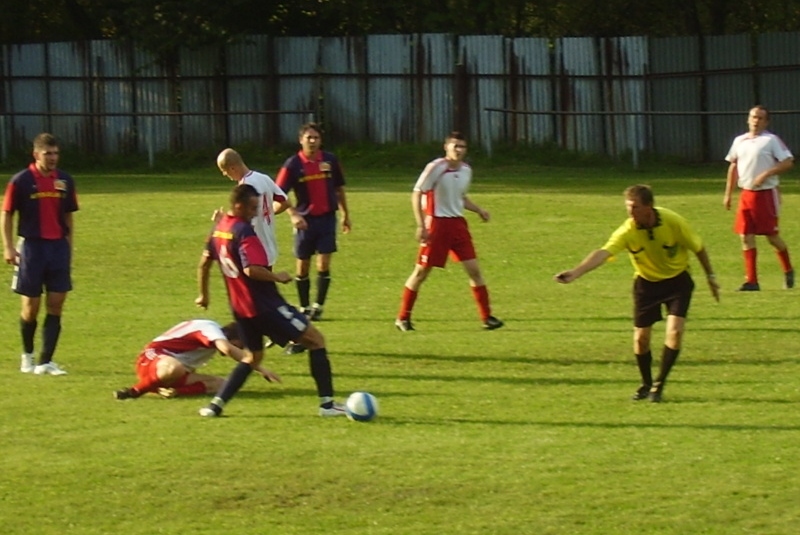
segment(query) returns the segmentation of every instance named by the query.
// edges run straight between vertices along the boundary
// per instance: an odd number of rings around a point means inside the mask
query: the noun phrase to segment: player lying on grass
[[[196,373],[195,370],[205,365],[217,352],[230,357],[239,362],[244,356],[236,325],[232,323],[222,327],[214,321],[202,319],[196,319],[179,323],[147,344],[136,360],[136,372],[139,380],[134,386],[114,391],[114,397],[119,400],[137,398],[149,392],[157,393],[163,397],[198,395],[215,392],[225,382],[223,377]],[[273,372],[258,365],[255,369],[269,382],[281,382],[281,378]]]

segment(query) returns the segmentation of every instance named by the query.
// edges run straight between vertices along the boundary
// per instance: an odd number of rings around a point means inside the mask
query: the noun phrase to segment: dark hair
[[[769,111],[764,105],[758,104],[754,106],[750,109],[756,109],[763,110],[765,113],[765,119],[769,120]]]
[[[451,140],[456,139],[454,140],[466,141],[464,134],[459,131],[455,130],[453,130],[446,136],[444,141],[446,143]]]
[[[248,184],[239,184],[233,188],[230,197],[230,203],[232,207],[237,204],[246,203],[250,198],[259,196],[257,190],[252,186]]]
[[[34,138],[33,143],[33,150],[40,150],[46,147],[58,147],[59,145],[58,139],[53,135],[49,133],[40,133]]]
[[[625,198],[630,200],[636,199],[646,206],[654,206],[654,196],[650,186],[640,184],[628,187],[624,192]]]
[[[240,336],[237,324],[236,322],[232,322],[222,327],[222,331],[225,336],[228,340],[240,340]]]
[[[300,126],[298,134],[301,138],[307,131],[312,129],[316,131],[322,136],[323,131],[318,123],[314,122],[307,122]]]

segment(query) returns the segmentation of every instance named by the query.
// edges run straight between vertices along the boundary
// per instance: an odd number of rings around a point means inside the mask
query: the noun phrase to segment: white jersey
[[[159,355],[168,355],[174,357],[189,369],[194,370],[206,364],[217,352],[215,342],[219,340],[227,340],[220,325],[212,320],[197,319],[181,322],[157,337],[145,347],[145,351]]]
[[[274,265],[278,257],[278,248],[273,225],[275,217],[273,206],[273,200],[281,202],[287,199],[286,193],[267,175],[256,171],[249,171],[238,183],[252,185],[261,197],[261,212],[253,218],[251,223],[259,239],[266,250],[269,266]]]
[[[422,207],[426,215],[438,217],[463,217],[464,205],[464,199],[472,179],[472,168],[467,164],[462,162],[458,169],[451,169],[446,159],[442,157],[431,161],[425,168],[419,177],[413,190],[423,192]]]
[[[754,187],[753,182],[759,174],[773,167],[778,163],[793,157],[792,153],[778,136],[768,131],[763,131],[760,135],[753,136],[749,132],[736,137],[725,159],[729,162],[736,163],[738,178],[738,186],[743,189],[754,190],[752,189],[764,190],[773,189],[779,185],[779,177],[775,175],[768,177],[758,189]]]

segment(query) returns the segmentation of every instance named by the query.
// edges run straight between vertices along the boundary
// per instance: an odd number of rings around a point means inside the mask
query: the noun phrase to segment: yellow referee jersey
[[[653,282],[675,277],[688,268],[689,251],[696,253],[703,249],[702,239],[693,230],[682,216],[666,208],[655,207],[656,223],[651,229],[638,228],[632,217],[627,219],[611,236],[602,249],[615,256],[624,250],[628,251],[636,275]]]

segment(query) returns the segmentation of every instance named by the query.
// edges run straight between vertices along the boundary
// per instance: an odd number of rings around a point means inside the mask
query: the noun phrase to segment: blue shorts
[[[30,297],[40,297],[44,288],[47,292],[56,293],[64,293],[72,290],[71,275],[71,247],[66,238],[58,240],[21,239],[18,246],[18,250],[20,255],[19,264],[15,269],[11,285],[12,290],[19,294]]]
[[[336,252],[336,229],[337,223],[336,216],[336,212],[332,212],[319,216],[305,216],[308,227],[306,230],[295,230],[294,239],[294,254],[297,259],[307,260],[316,253],[324,254],[328,254]]]
[[[244,318],[236,317],[237,323],[244,347],[254,352],[263,350],[263,336],[267,336],[275,343],[283,347],[290,341],[295,341],[300,338],[307,328],[309,324],[307,317],[290,304],[286,303],[252,318]]]

